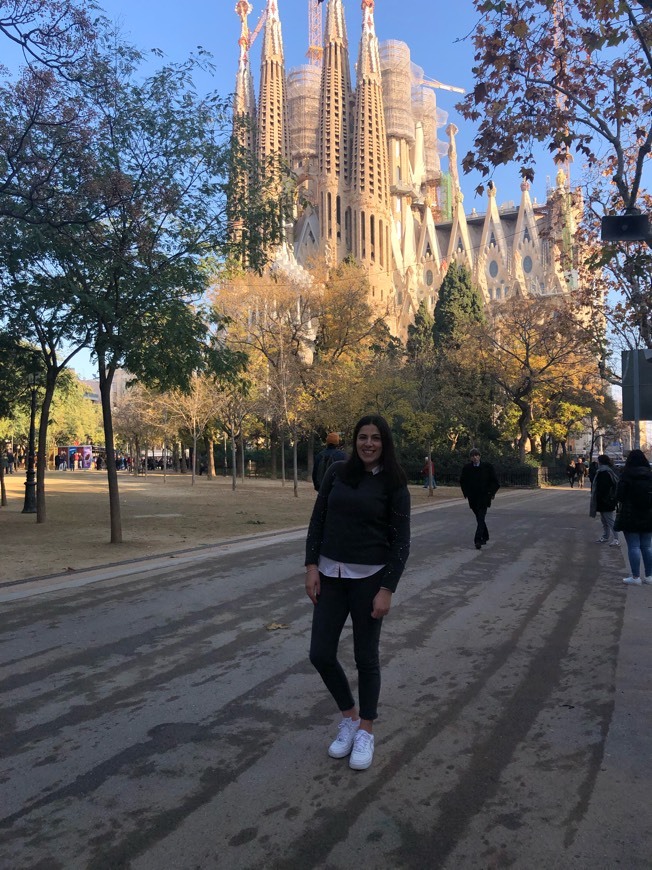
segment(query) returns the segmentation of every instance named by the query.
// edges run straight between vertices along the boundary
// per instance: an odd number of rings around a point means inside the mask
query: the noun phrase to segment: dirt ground
[[[193,487],[190,475],[153,473],[139,477],[119,472],[123,540],[121,544],[110,544],[108,487],[105,472],[87,471],[49,472],[46,478],[46,523],[37,524],[35,514],[23,514],[25,473],[5,476],[8,505],[0,508],[0,533],[1,539],[0,582],[44,576],[101,566],[213,544],[226,539],[256,533],[307,526],[316,495],[310,483],[300,481],[298,497],[294,496],[292,483],[251,478],[238,482],[234,492],[230,478],[218,477],[212,480],[197,476]],[[413,506],[432,502],[426,489],[414,485],[411,489]],[[432,497],[440,499],[462,496],[458,488],[438,487]]]

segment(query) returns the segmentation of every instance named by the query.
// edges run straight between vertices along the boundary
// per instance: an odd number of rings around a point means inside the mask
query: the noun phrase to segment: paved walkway
[[[511,866],[519,870],[649,870],[652,841],[648,809],[652,792],[652,587],[623,588],[618,554],[593,544],[595,528],[584,509],[588,494],[501,492],[489,518],[495,540],[480,554],[471,547],[470,515],[457,498],[416,508],[413,556],[386,641],[387,687],[377,762],[369,773],[350,781],[310,751],[297,770],[297,750],[325,730],[327,703],[304,704],[320,696],[305,661],[306,605],[300,590],[303,528],[259,534],[126,564],[0,586],[7,628],[2,678],[6,714],[14,720],[4,792],[11,801],[11,843],[21,845],[24,865],[56,853],[70,867],[176,868],[184,854],[203,870],[228,867],[344,867],[373,842],[374,869],[445,867],[449,870]],[[288,631],[259,635],[261,612],[290,625]],[[405,721],[395,702],[410,697],[419,713]],[[234,779],[219,771],[233,755],[239,765]],[[289,729],[280,698],[285,696],[297,729]],[[531,718],[527,726],[515,721],[510,709]],[[20,764],[33,758],[32,774],[22,775]],[[214,797],[203,807],[197,786]],[[222,764],[207,766],[214,748]],[[573,833],[568,843],[560,842],[565,829]],[[14,755],[17,740],[27,755]]]

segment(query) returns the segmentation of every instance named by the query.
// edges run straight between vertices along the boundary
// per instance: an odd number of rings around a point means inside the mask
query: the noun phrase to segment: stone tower
[[[351,189],[353,256],[367,268],[371,290],[371,301],[376,307],[393,308],[393,301],[390,197],[387,142],[379,51],[374,22],[374,0],[362,0],[363,20],[357,67],[351,167]]]
[[[330,265],[335,265],[352,251],[351,209],[348,199],[351,151],[351,117],[352,95],[347,35],[342,0],[329,0],[324,39],[324,46],[319,108],[318,165],[319,180],[318,189],[318,206],[320,221],[320,248]]]
[[[286,103],[284,58],[281,25],[278,10],[277,0],[267,0],[267,15],[264,31],[261,62],[258,121],[257,150],[259,160],[263,163],[274,156],[288,163],[290,153]]]

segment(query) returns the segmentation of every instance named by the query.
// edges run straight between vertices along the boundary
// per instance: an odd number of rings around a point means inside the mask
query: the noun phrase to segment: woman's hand
[[[316,564],[306,565],[305,585],[306,593],[314,605],[316,605],[320,591],[320,579],[318,567]]]
[[[375,619],[383,618],[390,610],[392,598],[392,591],[382,587],[374,597],[371,616]]]

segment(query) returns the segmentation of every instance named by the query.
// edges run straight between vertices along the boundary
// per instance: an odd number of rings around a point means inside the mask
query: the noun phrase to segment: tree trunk
[[[518,444],[519,460],[521,464],[525,464],[526,456],[526,446],[529,436],[529,428],[532,418],[531,404],[517,404],[521,411],[519,419],[519,435]]]
[[[7,506],[7,497],[4,471],[5,451],[5,446],[4,443],[0,446],[0,506]]]
[[[314,432],[311,432],[308,438],[307,447],[307,474],[309,479],[311,477],[312,471],[314,464],[314,447],[315,437]]]
[[[104,354],[100,351],[98,355],[99,380],[105,442],[110,511],[110,523],[111,531],[110,544],[122,543],[121,511],[115,453],[114,436],[111,402],[111,385],[116,368],[106,369]]]
[[[285,462],[285,438],[282,434],[279,440],[280,445],[281,463],[281,478],[282,486],[285,486],[286,479]]]
[[[47,375],[45,393],[41,407],[38,431],[38,443],[36,469],[36,523],[42,523],[46,522],[45,475],[47,463],[46,449],[50,407],[54,393],[57,373],[48,371]]]
[[[244,436],[241,432],[240,439],[240,443],[241,465],[241,478],[244,483],[245,479],[245,449]]]
[[[298,439],[296,433],[294,433],[293,442],[293,491],[294,497],[298,497]]]
[[[278,459],[278,431],[275,423],[272,421],[270,425],[270,475],[272,479],[277,479]]]
[[[191,485],[194,486],[195,484],[196,471],[197,461],[197,428],[196,423],[193,427],[193,449],[192,462],[191,481]]]
[[[237,455],[237,446],[235,432],[232,431],[231,436],[231,448],[232,470],[232,490],[236,490],[237,480],[237,469],[236,465]]]
[[[215,475],[214,446],[213,439],[206,437],[205,440],[205,445],[207,457],[206,465],[207,477],[210,481]]]

